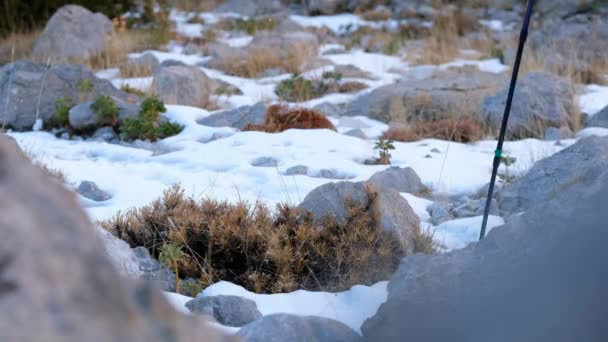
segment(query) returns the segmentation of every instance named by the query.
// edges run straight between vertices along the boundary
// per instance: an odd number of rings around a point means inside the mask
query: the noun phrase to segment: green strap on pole
[[[500,158],[502,157],[502,152],[504,152],[500,149],[496,149],[495,152],[495,157]]]

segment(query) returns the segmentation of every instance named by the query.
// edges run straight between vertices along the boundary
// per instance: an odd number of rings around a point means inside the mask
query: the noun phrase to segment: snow
[[[465,247],[470,243],[478,240],[482,222],[483,216],[478,216],[476,217],[464,218],[448,221],[441,224],[435,228],[435,232],[434,239],[447,251],[455,249],[460,249]],[[487,229],[486,232],[490,231],[495,227],[501,226],[505,223],[503,218],[496,216],[490,215],[488,219]]]
[[[502,31],[504,30],[504,26],[502,21],[498,20],[479,20],[480,24],[492,30],[497,31]]]
[[[317,316],[336,320],[345,324],[361,334],[361,327],[365,320],[373,316],[381,304],[385,302],[388,294],[387,289],[387,281],[380,282],[371,286],[356,285],[347,291],[335,293],[323,292],[313,292],[301,290],[289,293],[271,294],[256,294],[246,290],[242,287],[228,282],[222,281],[207,287],[199,296],[207,296],[230,295],[242,297],[254,301],[262,316],[279,313],[291,314],[301,316]],[[165,293],[171,304],[181,312],[189,312],[184,304],[192,298],[172,293]]]
[[[587,115],[592,116],[603,109],[608,105],[608,86],[603,86],[592,84],[585,86],[585,94],[580,95],[578,100],[581,111]]]
[[[452,62],[441,65],[440,69],[444,70],[453,67],[473,66],[477,66],[480,71],[492,73],[502,73],[509,69],[509,67],[501,63],[499,59],[495,58],[496,59],[476,60],[462,60],[458,59]]]
[[[587,128],[580,131],[576,134],[576,138],[580,139],[583,138],[591,136],[607,136],[608,134],[608,128],[594,127],[589,127],[591,128]]]
[[[434,203],[429,200],[423,198],[417,197],[411,194],[407,193],[401,193],[401,196],[405,198],[414,211],[421,221],[425,222],[429,222],[431,218],[427,210],[428,207]]]
[[[244,36],[242,37],[237,37],[223,38],[219,39],[219,41],[228,45],[235,48],[245,47],[250,44],[250,43],[253,39],[253,37],[251,36]]]

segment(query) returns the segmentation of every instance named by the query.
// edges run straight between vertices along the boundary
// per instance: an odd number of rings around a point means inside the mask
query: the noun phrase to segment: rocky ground
[[[498,129],[501,120],[524,6],[519,1],[497,0],[444,3],[433,1],[330,1],[228,0],[204,10],[175,5],[158,11],[168,22],[168,41],[143,48],[130,41],[155,26],[125,28],[105,16],[74,5],[62,7],[48,22],[25,57],[2,66],[0,78],[0,195],[0,206],[10,215],[0,215],[0,226],[9,238],[0,249],[0,306],[5,306],[2,334],[8,340],[223,340],[237,336],[246,341],[466,340],[531,341],[602,341],[608,336],[600,321],[607,302],[602,286],[608,277],[601,263],[607,217],[604,210],[608,148],[608,96],[605,41],[608,37],[608,7],[597,1],[541,1],[537,4],[509,123],[497,191],[492,201],[488,238],[477,244]],[[372,227],[398,243],[390,252],[403,258],[392,278],[333,291],[307,291],[258,291],[246,284],[184,276],[187,266],[174,267],[168,254],[198,254],[189,246],[133,245],[134,236],[113,236],[108,222],[120,221],[120,214],[152,203],[176,182],[196,201],[210,200],[289,206],[310,214],[285,225],[310,222],[328,227],[327,214],[338,227],[355,227],[352,202],[363,206]],[[175,239],[179,225],[200,224],[201,216],[175,224],[170,216],[167,239]],[[37,331],[15,328],[33,322],[42,328]],[[27,163],[24,154],[47,173],[48,178]],[[133,216],[123,226],[145,226]]]

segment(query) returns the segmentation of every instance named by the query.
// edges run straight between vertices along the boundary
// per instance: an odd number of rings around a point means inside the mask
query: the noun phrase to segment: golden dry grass
[[[15,61],[28,58],[31,52],[33,46],[40,32],[36,30],[35,31],[25,32],[12,32],[7,37],[0,39],[0,65],[2,65]],[[14,56],[13,53],[13,48],[14,50]]]
[[[268,108],[265,117],[265,123],[262,125],[249,124],[242,130],[247,131],[261,131],[271,133],[281,132],[290,129],[330,129],[336,131],[335,126],[323,115],[316,111],[304,108],[291,108],[285,105],[273,105]]]
[[[408,126],[391,128],[383,134],[384,138],[398,141],[407,142],[430,138],[465,143],[477,141],[481,140],[485,134],[485,129],[473,120],[466,118],[457,118],[453,119],[445,119],[434,121],[424,122],[426,121],[420,121]]]
[[[363,11],[360,15],[364,20],[371,21],[382,21],[389,20],[391,17],[391,12],[387,9],[376,9],[374,10],[369,10]]]
[[[180,276],[196,278],[204,286],[223,280],[232,282],[258,293],[276,293],[292,291],[298,289],[338,291],[347,289],[356,284],[371,284],[390,277],[396,268],[402,255],[400,244],[394,235],[384,232],[376,226],[370,210],[376,195],[370,194],[370,202],[357,205],[347,202],[349,216],[346,223],[340,223],[331,217],[315,220],[311,214],[286,205],[278,205],[274,212],[260,202],[253,205],[243,202],[233,204],[212,200],[197,200],[187,197],[180,186],[173,186],[165,192],[163,196],[149,205],[138,209],[132,209],[100,223],[102,227],[126,241],[132,246],[145,246],[154,257],[158,257],[160,246],[167,243],[182,245],[187,256],[178,264]],[[434,252],[428,247],[434,244],[421,240],[433,238],[428,234],[417,232],[421,241],[416,243],[421,252]]]

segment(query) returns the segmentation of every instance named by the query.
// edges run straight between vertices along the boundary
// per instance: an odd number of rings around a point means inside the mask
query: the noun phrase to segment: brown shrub
[[[347,82],[341,83],[339,87],[339,92],[344,93],[356,92],[365,89],[369,87],[364,83],[356,81],[349,81]]]
[[[268,108],[265,117],[265,123],[262,125],[249,124],[242,130],[247,131],[261,131],[271,133],[281,132],[290,129],[330,129],[335,131],[336,129],[332,123],[323,115],[316,111],[304,108],[291,108],[285,105],[273,105]]]
[[[391,17],[391,12],[387,9],[377,9],[375,10],[368,10],[361,13],[360,15],[364,20],[371,21],[382,21],[389,20]]]
[[[274,214],[265,205],[258,203],[253,206],[243,202],[233,204],[211,200],[196,200],[186,197],[182,188],[177,185],[167,190],[162,197],[145,207],[118,214],[114,218],[100,223],[102,227],[126,241],[132,246],[146,246],[154,257],[158,257],[160,245],[170,243],[179,244],[188,256],[178,264],[180,276],[198,278],[203,286],[222,280],[233,282],[258,293],[275,293],[291,291],[298,289],[339,291],[347,289],[356,284],[371,284],[390,277],[396,268],[401,257],[399,241],[392,235],[377,228],[370,210],[374,197],[370,196],[370,202],[360,205],[348,204],[349,216],[345,223],[340,223],[331,217],[315,220],[312,215],[285,205],[278,205]],[[420,241],[415,246],[430,246],[430,242]],[[419,233],[420,239],[431,239],[429,234]]]
[[[477,141],[483,138],[485,131],[483,127],[471,119],[465,118],[457,119],[445,119],[427,122],[423,121],[416,122],[410,126],[402,127],[393,127],[384,133],[384,138],[405,142],[416,141],[422,139],[431,138],[465,143]]]

